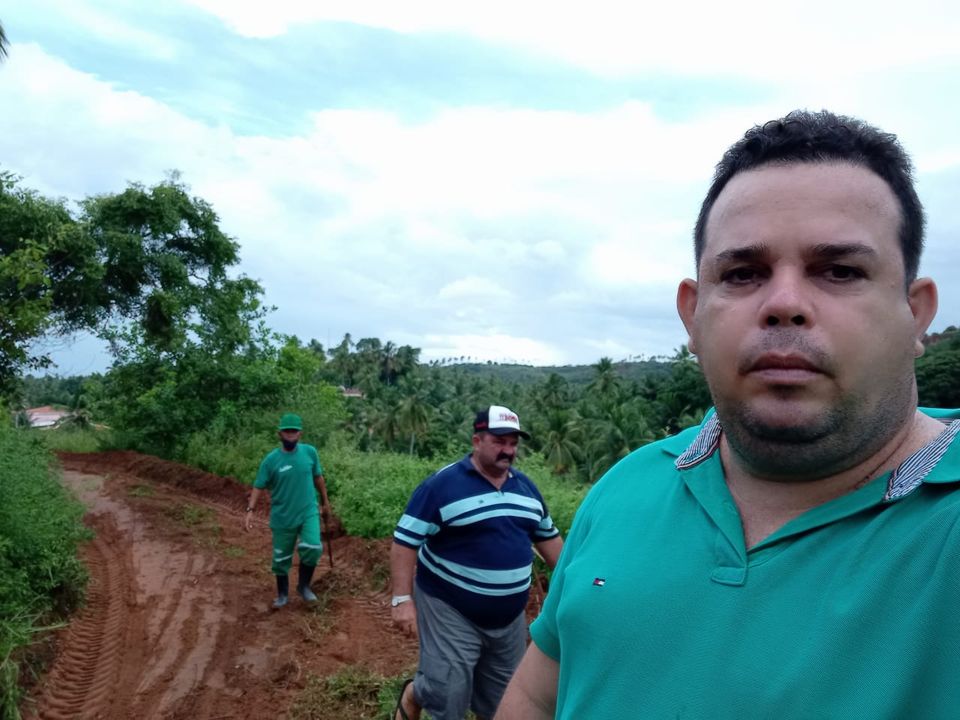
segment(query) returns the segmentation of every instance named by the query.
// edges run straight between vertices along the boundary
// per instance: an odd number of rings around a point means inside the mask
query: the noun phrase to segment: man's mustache
[[[514,454],[503,453],[499,453],[496,459],[498,460],[508,460],[511,462],[514,460],[515,456]]]

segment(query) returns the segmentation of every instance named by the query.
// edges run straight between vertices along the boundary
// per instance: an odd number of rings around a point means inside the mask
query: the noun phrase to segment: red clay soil
[[[326,553],[312,584],[322,603],[310,609],[294,593],[289,606],[277,612],[269,608],[276,588],[269,570],[270,538],[264,507],[258,509],[255,527],[248,533],[242,527],[248,489],[229,479],[129,451],[92,454],[63,454],[64,480],[89,508],[85,520],[96,536],[81,549],[91,577],[86,606],[57,637],[57,653],[49,671],[21,708],[26,717],[59,720],[86,718],[102,720],[153,719],[217,720],[284,717],[310,675],[327,676],[347,666],[360,666],[389,677],[410,671],[416,660],[416,645],[390,625],[387,540],[370,541],[333,532],[333,569]]]

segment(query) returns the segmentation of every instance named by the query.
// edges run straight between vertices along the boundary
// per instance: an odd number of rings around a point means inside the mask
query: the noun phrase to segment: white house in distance
[[[43,406],[41,407],[27,409],[24,411],[29,419],[30,426],[34,428],[47,428],[56,426],[63,418],[70,414],[67,410],[56,409],[50,406]]]

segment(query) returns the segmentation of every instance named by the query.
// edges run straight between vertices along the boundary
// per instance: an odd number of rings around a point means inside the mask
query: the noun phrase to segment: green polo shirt
[[[292,452],[287,452],[280,448],[276,448],[265,457],[260,466],[253,487],[269,490],[271,503],[270,528],[297,528],[308,518],[319,514],[317,493],[314,484],[314,478],[323,474],[316,448],[308,444],[298,443]]]
[[[557,718],[813,719],[960,719],[960,440],[960,421],[946,426],[944,434],[892,472],[849,494],[806,512],[748,551],[736,507],[724,481],[717,445],[721,427],[713,414],[699,427],[637,450],[614,467],[591,491],[576,515],[541,614],[530,629],[537,647],[560,663]],[[943,418],[960,418],[960,411],[924,411]]]

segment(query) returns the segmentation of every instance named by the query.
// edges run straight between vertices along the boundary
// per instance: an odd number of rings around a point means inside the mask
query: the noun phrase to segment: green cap
[[[299,415],[291,413],[287,413],[282,416],[278,425],[278,430],[302,430],[302,421]]]

